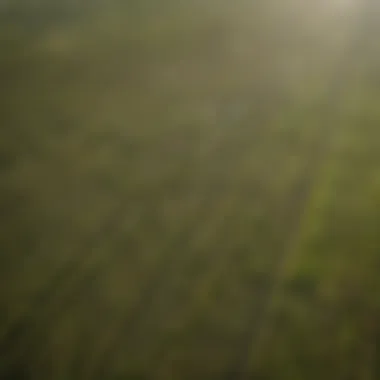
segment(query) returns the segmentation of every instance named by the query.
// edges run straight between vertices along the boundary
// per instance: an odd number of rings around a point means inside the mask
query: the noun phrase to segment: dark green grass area
[[[240,0],[233,6],[212,0],[191,3],[164,1],[156,3],[142,2],[51,3],[30,8],[21,3],[0,11],[0,379],[160,379],[339,379],[376,380],[380,373],[380,284],[377,273],[380,263],[380,129],[379,92],[377,76],[378,49],[371,36],[375,27],[364,6],[337,12],[325,5],[303,7],[292,0],[253,4]]]

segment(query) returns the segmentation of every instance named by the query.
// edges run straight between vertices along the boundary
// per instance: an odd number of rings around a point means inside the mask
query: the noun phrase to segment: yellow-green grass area
[[[379,142],[380,133],[378,125],[379,111],[379,91],[375,83],[364,76],[358,83],[352,85],[341,99],[337,120],[340,125],[327,162],[321,173],[302,221],[298,239],[284,269],[281,284],[273,298],[268,319],[261,335],[260,352],[251,361],[258,372],[270,378],[297,379],[319,379],[323,377],[330,379],[376,379],[379,375],[379,349],[380,284],[378,275],[379,261],[380,191],[379,184],[380,165]]]
[[[376,95],[357,88],[360,99],[347,99],[346,109],[325,102],[350,38],[337,32],[325,39],[325,31],[305,22],[287,37],[276,12],[263,7],[251,26],[244,11],[231,13],[231,8],[173,6],[141,16],[110,7],[40,29],[28,36],[28,29],[2,24],[0,67],[1,82],[0,195],[1,222],[0,245],[0,374],[5,378],[42,379],[239,379],[244,374],[274,379],[318,376],[315,367],[325,355],[334,365],[325,368],[324,376],[342,376],[357,359],[355,370],[369,368],[365,352],[374,352],[363,342],[362,357],[351,353],[361,330],[360,315],[368,315],[368,308],[347,311],[351,297],[369,306],[374,296],[376,249],[375,218],[376,208],[371,198],[376,192],[372,171],[376,169]],[[338,360],[323,345],[334,341]],[[304,51],[308,41],[313,48]]]

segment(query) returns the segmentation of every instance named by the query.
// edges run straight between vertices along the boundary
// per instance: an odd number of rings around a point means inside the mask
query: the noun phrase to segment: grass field
[[[31,8],[21,1],[0,9],[0,378],[8,380],[80,379],[287,380],[374,380],[380,377],[380,166],[380,51],[376,45],[377,21],[376,6],[369,1],[355,7],[353,2],[318,3],[274,0],[264,3],[243,0],[190,2],[159,1],[114,2],[55,2]]]

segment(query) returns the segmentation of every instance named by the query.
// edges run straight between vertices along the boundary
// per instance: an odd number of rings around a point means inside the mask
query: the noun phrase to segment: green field
[[[0,7],[0,378],[7,380],[156,380],[375,380],[380,378],[380,238],[380,50],[375,41],[380,30],[376,3],[368,0],[354,6],[354,1],[302,2],[295,0],[247,1],[131,1],[85,2],[41,0],[35,3],[19,0]]]

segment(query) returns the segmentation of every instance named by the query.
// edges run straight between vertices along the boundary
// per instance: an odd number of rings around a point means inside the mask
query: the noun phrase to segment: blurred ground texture
[[[47,2],[31,3],[20,0],[0,5],[0,378],[8,380],[208,379],[371,380],[380,378],[380,82],[379,7],[373,2],[272,0],[264,2],[207,0],[203,1]]]

